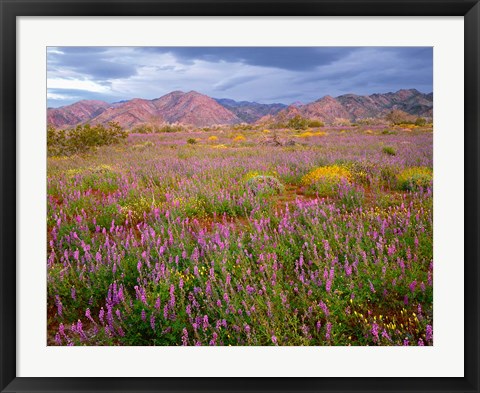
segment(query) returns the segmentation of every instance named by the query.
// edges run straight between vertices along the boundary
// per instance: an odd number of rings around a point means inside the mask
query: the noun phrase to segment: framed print
[[[478,219],[478,2],[316,2],[123,2],[45,1],[18,2],[2,1],[2,128],[1,391],[307,391],[478,391]]]

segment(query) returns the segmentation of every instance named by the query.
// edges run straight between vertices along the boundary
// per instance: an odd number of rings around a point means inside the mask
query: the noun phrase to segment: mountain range
[[[374,94],[367,96],[348,94],[336,97],[326,96],[307,104],[296,103],[288,106],[280,103],[266,104],[244,101],[238,102],[227,98],[215,99],[194,91],[187,92],[175,91],[153,100],[137,98],[110,104],[106,102],[93,100],[83,100],[67,106],[47,109],[47,123],[59,129],[88,123],[93,124],[106,124],[111,121],[118,122],[122,127],[130,129],[143,125],[183,124],[198,127],[225,124],[252,123],[284,120],[299,115],[306,118],[319,120],[330,124],[340,118],[354,121],[358,119],[372,117],[383,117],[393,110],[400,110],[412,115],[429,118],[433,116],[433,93],[425,94],[415,89],[403,89],[394,93]]]

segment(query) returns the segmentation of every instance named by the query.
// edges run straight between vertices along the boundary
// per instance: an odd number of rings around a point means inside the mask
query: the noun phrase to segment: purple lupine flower
[[[378,329],[379,327],[375,322],[372,324],[371,333],[374,339],[374,342],[378,342],[379,338],[379,333]]]
[[[273,336],[272,334],[271,339],[273,343],[273,344],[278,345],[278,341],[276,336],[274,334]]]
[[[373,293],[376,293],[376,291],[372,282],[369,280],[370,291]]]
[[[426,335],[425,337],[427,342],[430,342],[433,338],[433,327],[431,325],[427,324],[426,327]]]
[[[56,333],[55,336],[55,341],[58,345],[62,345],[62,341],[60,336],[59,333]]]
[[[188,332],[186,328],[183,328],[182,335],[182,345],[184,346],[188,346]]]
[[[326,332],[325,336],[326,340],[330,340],[331,336],[331,332],[332,324],[329,322],[327,322],[326,327]]]
[[[157,297],[155,304],[155,308],[158,310],[160,309],[161,303],[160,297]]]
[[[326,317],[327,316],[328,318],[329,314],[329,310],[326,304],[322,301],[320,301],[319,304],[320,307],[323,311]]]
[[[391,342],[392,341],[390,336],[388,334],[386,330],[384,328],[382,332],[382,337],[387,339],[387,340]]]
[[[76,291],[74,287],[72,287],[71,290],[71,296],[74,301],[76,300]]]
[[[405,338],[403,342],[403,346],[409,346],[409,342],[408,338]]]
[[[103,308],[102,306],[99,312],[99,320],[100,320],[103,325],[104,323],[104,315],[105,313]]]
[[[209,322],[208,317],[207,315],[204,315],[203,320],[203,329],[205,330],[210,326]]]
[[[91,322],[95,323],[95,322],[92,317],[91,314],[90,310],[91,309],[87,308],[85,313],[85,317],[88,318]]]
[[[155,331],[155,316],[152,312],[150,319],[150,325],[153,331],[154,329]]]
[[[211,346],[216,346],[216,341],[218,337],[218,334],[214,332],[212,336],[212,339],[209,344]]]
[[[58,295],[55,296],[56,301],[55,301],[57,308],[57,314],[60,316],[62,316],[63,308],[62,301],[61,303],[60,296]]]
[[[172,284],[171,284],[169,292],[170,292],[170,299],[169,303],[171,308],[173,309],[175,306],[175,286]]]
[[[424,346],[424,343],[421,337],[418,341],[418,346]]]
[[[411,282],[409,286],[411,292],[414,293],[416,288],[417,282],[416,280],[415,280]]]
[[[144,309],[142,309],[141,313],[141,317],[142,321],[144,321],[145,323],[146,317],[146,313]]]

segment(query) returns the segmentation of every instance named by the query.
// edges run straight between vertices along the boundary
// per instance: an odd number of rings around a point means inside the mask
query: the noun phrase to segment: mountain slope
[[[59,108],[48,108],[47,113],[47,122],[48,124],[58,128],[62,128],[66,126],[70,126],[85,122],[99,115],[111,105],[103,101],[89,100],[83,100],[73,104]]]
[[[224,98],[220,99],[215,99],[218,103],[229,110],[233,113],[244,122],[249,123],[255,122],[262,117],[268,115],[273,115],[277,113],[281,110],[287,107],[287,105],[279,103],[267,104],[262,104],[254,102],[244,101],[236,101],[231,99]]]
[[[383,117],[393,110],[400,110],[412,115],[422,117],[432,117],[433,113],[433,94],[424,94],[414,89],[400,90],[394,93],[377,94],[373,94],[369,96],[363,96],[352,94],[347,94],[334,98],[330,96],[326,96],[314,102],[303,105],[291,105],[287,108],[279,112],[274,116],[268,116],[259,120],[259,122],[282,122],[297,115],[307,118],[312,119],[320,120],[327,123],[331,123],[338,119],[347,119],[353,121],[364,118],[378,118]]]
[[[400,110],[415,116],[433,117],[433,94],[424,94],[414,89],[405,89],[394,92],[365,96],[347,94],[337,97],[325,96],[313,102],[305,104],[296,103],[287,107],[283,104],[262,104],[244,101],[239,102],[227,99],[214,99],[194,91],[187,92],[175,91],[153,100],[136,99],[109,104],[102,101],[80,101],[74,104],[59,108],[49,108],[47,112],[47,124],[62,128],[88,123],[97,124],[106,124],[111,121],[117,122],[123,127],[129,129],[145,124],[156,125],[176,123],[198,127],[202,127],[220,124],[229,124],[263,122],[282,122],[297,115],[311,119],[316,119],[329,124],[340,118],[353,121],[370,117],[383,117],[393,110]]]

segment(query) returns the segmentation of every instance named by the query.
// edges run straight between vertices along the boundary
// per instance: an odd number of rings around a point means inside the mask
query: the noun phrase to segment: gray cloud
[[[328,94],[334,96],[348,93],[367,94],[395,91],[402,88],[415,88],[424,92],[431,92],[433,84],[433,49],[429,47],[61,47],[47,49],[48,88],[48,106],[58,106],[72,103],[81,99],[102,99],[110,102],[137,97],[153,99],[174,90],[195,90],[214,97],[223,96],[234,99],[269,103],[281,101],[288,104],[294,101],[310,102]]]

